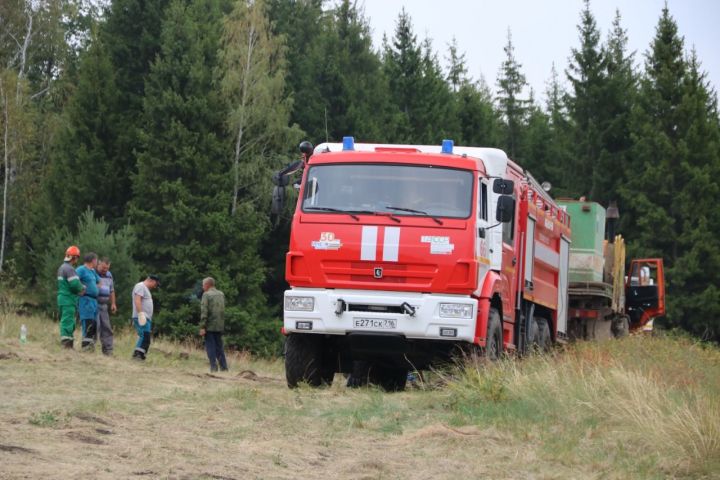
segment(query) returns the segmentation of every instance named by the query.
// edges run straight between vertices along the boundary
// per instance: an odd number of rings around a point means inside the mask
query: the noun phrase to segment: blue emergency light
[[[346,136],[348,137],[343,137],[343,151],[353,151],[354,149],[354,137],[350,136]]]
[[[441,152],[445,154],[452,154],[453,152],[454,141],[449,139],[444,139],[442,142],[442,147]]]

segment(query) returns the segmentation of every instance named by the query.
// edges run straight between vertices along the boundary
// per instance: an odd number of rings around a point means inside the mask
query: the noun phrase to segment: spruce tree
[[[384,39],[383,67],[389,83],[392,102],[396,106],[397,112],[389,127],[394,131],[393,141],[400,143],[413,143],[417,138],[415,127],[418,123],[418,116],[422,113],[417,111],[416,102],[421,90],[422,62],[422,51],[414,34],[410,17],[403,8],[398,17],[392,42]]]
[[[438,144],[444,138],[456,136],[459,130],[454,112],[451,93],[429,39],[419,44],[413,31],[411,19],[403,8],[399,15],[396,25],[395,34],[391,43],[385,40],[383,61],[384,71],[390,86],[391,102],[395,105],[396,111],[390,129],[394,131],[393,141],[399,143],[419,143]]]
[[[333,9],[327,12],[326,30],[320,38],[323,61],[316,66],[322,100],[325,123],[325,130],[319,140],[339,141],[343,136],[352,135],[361,141],[378,142],[387,141],[385,125],[390,114],[391,108],[388,98],[388,84],[382,73],[380,58],[373,49],[369,25],[359,8],[348,0],[343,0]]]
[[[504,123],[504,147],[511,158],[515,158],[521,149],[521,139],[528,109],[528,100],[522,98],[522,92],[527,84],[526,79],[521,70],[522,66],[515,58],[514,47],[510,30],[508,29],[507,43],[504,49],[506,57],[501,66],[497,81],[498,88],[497,99]]]
[[[569,114],[573,131],[574,157],[574,168],[569,170],[565,183],[574,187],[575,196],[591,194],[593,175],[588,175],[597,165],[602,149],[602,136],[607,120],[604,110],[604,91],[606,79],[606,54],[602,47],[595,18],[590,9],[590,0],[585,0],[585,4],[578,27],[580,46],[571,50],[570,62],[566,74],[572,88],[567,100]]]
[[[627,171],[627,183],[621,190],[626,206],[624,235],[629,239],[631,256],[662,257],[666,264],[668,324],[683,327],[692,332],[716,338],[720,332],[720,300],[717,287],[720,282],[720,242],[715,234],[720,226],[718,213],[713,201],[718,195],[717,176],[720,172],[718,111],[715,95],[710,89],[694,54],[687,60],[684,55],[684,40],[679,35],[676,23],[666,6],[662,11],[651,46],[646,58],[645,72],[641,80],[637,105],[632,112],[631,125],[634,144]]]
[[[141,126],[146,81],[152,64],[159,52],[160,46],[160,30],[168,0],[114,0],[106,13],[106,19],[99,29],[99,37],[112,65],[116,94],[120,100],[113,111],[109,111],[117,134],[112,145],[108,144],[104,147],[114,155],[107,160],[116,164],[115,168],[118,173],[115,177],[108,178],[97,188],[100,192],[110,187],[115,196],[102,209],[120,209],[117,214],[106,218],[114,229],[127,222],[127,207],[132,195],[132,173],[136,172],[137,154],[140,143],[139,133]],[[95,213],[101,215],[101,210],[95,208]]]
[[[133,198],[130,213],[139,241],[138,252],[140,259],[149,269],[163,276],[163,287],[157,296],[160,307],[156,322],[159,332],[183,336],[196,333],[199,307],[190,301],[193,285],[208,274],[214,276],[225,293],[228,305],[227,326],[231,332],[242,332],[260,325],[270,325],[262,316],[265,306],[260,287],[265,273],[258,252],[264,222],[250,204],[242,203],[232,216],[231,154],[234,137],[226,136],[226,121],[229,112],[214,79],[220,46],[223,10],[228,6],[221,0],[173,0],[168,7],[162,28],[160,53],[152,66],[145,89],[143,124],[137,174],[133,178]]]
[[[447,80],[450,84],[454,93],[457,93],[460,87],[468,82],[467,69],[465,55],[464,53],[459,53],[458,50],[457,40],[454,36],[448,47],[448,69]]]
[[[551,77],[547,85],[546,94],[547,99],[545,109],[547,113],[548,129],[546,141],[547,145],[547,161],[543,167],[544,171],[537,174],[539,181],[549,181],[552,185],[553,195],[568,197],[575,195],[572,182],[568,181],[567,172],[573,169],[574,161],[570,126],[567,113],[567,106],[565,101],[567,95],[559,81],[557,71],[553,63]]]
[[[123,217],[128,199],[122,188],[122,179],[129,176],[117,162],[118,118],[116,114],[120,103],[113,69],[103,42],[96,38],[81,59],[76,93],[72,96],[64,113],[64,122],[58,135],[45,187],[52,212],[53,225],[58,226],[68,226],[73,229],[81,213],[91,208],[99,218],[114,220]]]
[[[632,143],[629,126],[631,110],[636,97],[637,81],[633,66],[633,54],[627,52],[627,35],[621,24],[621,16],[617,10],[605,49],[605,71],[601,97],[602,101],[598,107],[602,109],[602,128],[600,134],[600,153],[592,168],[592,182],[589,197],[605,206],[612,201],[619,201],[618,186],[625,183],[624,170]]]
[[[462,145],[496,147],[500,144],[500,121],[499,116],[494,106],[492,92],[483,79],[476,82],[466,81],[460,85],[458,91],[454,94],[455,102],[455,109],[459,125],[459,133],[457,139],[457,143]]]
[[[326,138],[326,117],[327,111],[321,88],[323,82],[318,79],[318,71],[326,60],[324,56],[323,42],[328,30],[329,16],[323,12],[323,0],[267,0],[268,15],[274,34],[284,36],[286,40],[288,68],[286,91],[294,100],[290,123],[299,125],[313,143]]]

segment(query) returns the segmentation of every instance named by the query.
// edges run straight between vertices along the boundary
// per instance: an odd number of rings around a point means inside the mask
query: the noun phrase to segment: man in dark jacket
[[[222,371],[227,371],[228,369],[223,347],[222,336],[224,329],[225,298],[223,293],[215,288],[215,281],[212,277],[208,277],[203,280],[202,288],[204,292],[201,301],[201,310],[200,335],[205,337],[205,345],[210,364],[210,369],[212,373],[218,370],[218,363]]]

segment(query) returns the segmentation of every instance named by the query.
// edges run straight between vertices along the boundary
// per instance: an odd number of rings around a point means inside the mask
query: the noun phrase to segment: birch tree
[[[0,71],[0,124],[2,128],[3,187],[2,194],[2,223],[0,233],[0,274],[4,268],[10,216],[10,195],[22,157],[21,158],[22,145],[26,138],[24,126],[25,81],[28,52],[32,37],[34,12],[26,2],[12,2],[3,6],[0,17],[2,32],[0,39],[0,45],[7,49],[2,56],[6,63]],[[25,28],[20,24],[25,23]]]
[[[281,146],[296,134],[297,130],[288,127],[291,101],[284,96],[286,67],[283,38],[272,34],[264,0],[238,0],[225,20],[220,55],[220,85],[224,97],[229,104],[228,128],[235,141],[231,164],[233,183],[231,212],[235,216],[244,189],[258,181],[264,170],[257,159],[277,146]]]

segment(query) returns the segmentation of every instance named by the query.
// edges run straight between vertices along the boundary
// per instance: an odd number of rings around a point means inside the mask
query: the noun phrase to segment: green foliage
[[[717,181],[720,170],[720,123],[718,119],[717,100],[700,70],[696,55],[685,58],[683,43],[674,20],[664,7],[647,60],[645,74],[641,81],[637,107],[632,112],[631,125],[634,142],[628,182],[620,188],[630,209],[627,221],[637,225],[626,234],[633,241],[632,253],[664,257],[667,273],[667,324],[682,327],[698,335],[717,339],[720,335],[720,294],[716,286],[720,283],[720,241],[717,236],[720,220],[714,200],[720,193]]]
[[[264,322],[267,309],[261,287],[265,273],[258,251],[267,223],[248,198],[240,198],[233,211],[233,197],[231,147],[236,141],[235,135],[228,136],[226,126],[230,111],[216,86],[214,77],[221,43],[224,2],[213,0],[175,0],[168,6],[161,36],[161,52],[154,63],[147,81],[138,169],[134,179],[134,199],[130,207],[131,219],[141,241],[138,250],[139,257],[148,268],[162,276],[162,289],[156,293],[158,312],[154,320],[157,332],[181,338],[198,331],[199,309],[190,297],[196,281],[210,275],[216,278],[218,287],[225,292],[228,306],[238,309],[237,317],[248,322]],[[247,349],[264,348],[260,338],[259,343],[239,346]]]
[[[716,97],[694,52],[687,54],[676,23],[664,8],[642,72],[636,72],[618,11],[604,42],[587,0],[580,11],[579,44],[571,50],[565,92],[553,68],[544,103],[527,94],[525,79],[509,35],[494,93],[482,78],[474,81],[455,41],[448,46],[447,67],[442,69],[430,39],[418,40],[407,12],[401,11],[394,31],[377,52],[373,47],[369,21],[356,2],[311,0],[113,0],[101,18],[95,5],[86,0],[10,1],[0,3],[0,56],[2,88],[0,128],[8,127],[8,146],[1,145],[0,185],[7,186],[7,202],[3,200],[6,247],[2,266],[24,277],[5,271],[5,282],[36,284],[49,306],[54,304],[54,272],[68,243],[90,236],[107,239],[90,247],[102,251],[108,238],[118,234],[128,266],[137,257],[146,271],[163,275],[163,288],[157,292],[156,331],[180,340],[196,334],[199,308],[191,293],[202,277],[213,274],[228,300],[228,342],[235,347],[266,353],[279,351],[279,322],[292,200],[276,225],[269,225],[270,173],[286,165],[303,133],[314,143],[353,134],[359,141],[434,144],[451,137],[459,145],[501,147],[539,180],[552,182],[554,196],[587,196],[605,205],[617,199],[630,256],[664,256],[668,282],[668,324],[716,339],[720,337],[720,216],[712,201],[720,192],[720,131]],[[26,56],[20,54],[32,15],[34,27]],[[123,283],[124,290],[139,278],[135,269]],[[78,215],[88,208],[102,221],[84,215],[78,225]]]
[[[528,110],[528,101],[520,97],[527,84],[525,76],[521,71],[522,66],[515,57],[511,33],[508,29],[508,40],[504,49],[506,58],[501,66],[497,82],[499,88],[498,93],[498,105],[504,121],[504,146],[510,158],[516,158],[522,144],[522,128],[525,123]]]
[[[59,133],[45,189],[52,211],[52,218],[55,226],[67,226],[74,229],[79,213],[90,207],[101,218],[115,219],[122,218],[127,197],[122,190],[123,179],[122,165],[117,162],[116,144],[120,126],[116,114],[120,101],[114,79],[114,70],[102,41],[96,40],[82,57],[77,90],[65,110],[63,126]]]
[[[391,42],[384,40],[383,69],[389,82],[390,94],[390,101],[394,106],[389,125],[393,132],[391,136],[393,142],[400,143],[437,144],[444,138],[454,137],[458,130],[457,120],[452,109],[453,105],[450,88],[445,81],[437,56],[432,49],[431,41],[427,39],[420,45],[413,30],[410,17],[403,9],[399,15],[396,25],[394,37]]]
[[[62,413],[58,410],[45,410],[33,413],[28,421],[32,425],[40,427],[55,427],[59,425],[63,420]]]
[[[63,261],[65,250],[71,245],[77,245],[83,253],[96,252],[100,257],[107,256],[111,261],[111,271],[114,278],[119,315],[117,318],[125,319],[130,317],[131,312],[130,293],[134,285],[141,277],[138,266],[133,257],[137,244],[132,227],[126,226],[115,232],[110,232],[108,224],[102,219],[97,219],[91,210],[87,210],[79,217],[77,233],[72,233],[65,227],[57,228],[52,232],[48,246],[44,253],[38,257],[40,280],[38,284],[45,308],[51,311],[56,310],[57,279],[57,270]]]

